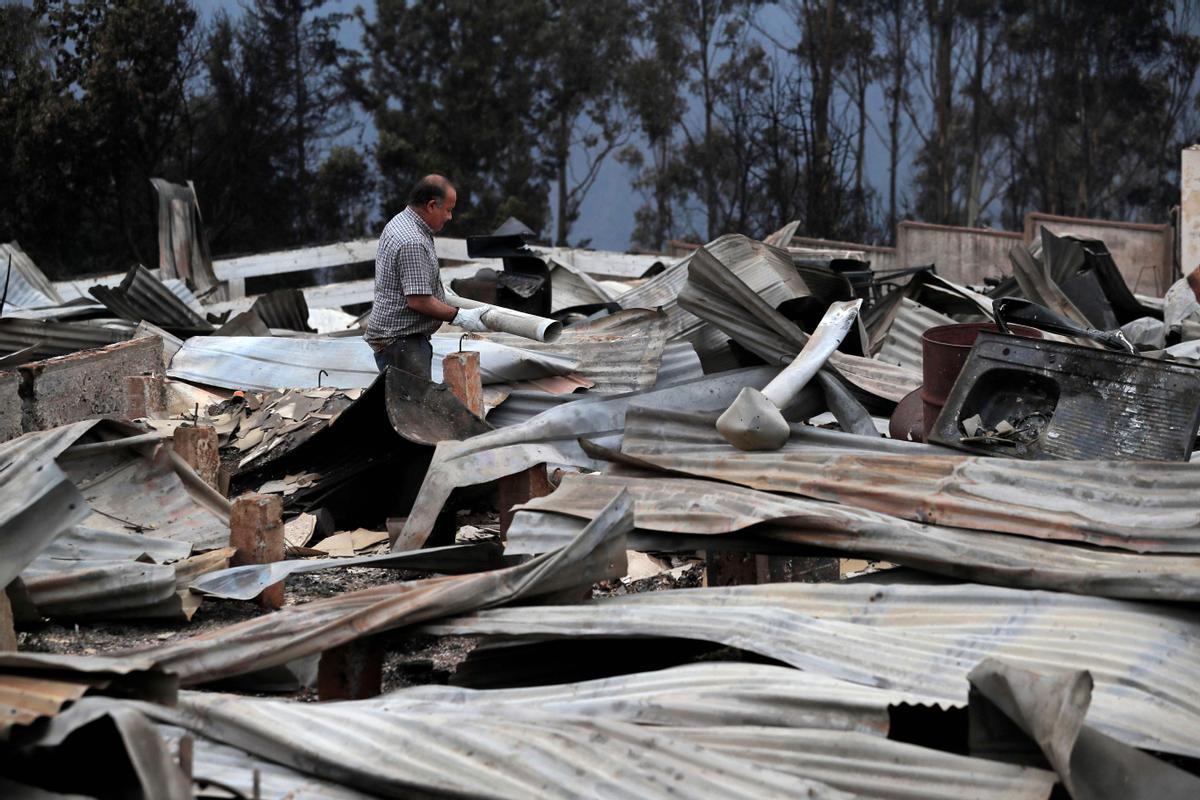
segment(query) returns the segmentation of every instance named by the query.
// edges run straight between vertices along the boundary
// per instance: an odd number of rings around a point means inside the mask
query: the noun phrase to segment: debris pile
[[[15,244],[3,245],[9,291],[0,315],[1,391],[10,392],[0,427],[0,792],[4,797],[572,797],[1191,798],[1200,796],[1200,618],[1200,468],[1192,460],[1200,419],[1200,266],[1158,299],[1133,295],[1103,242],[1043,231],[1032,246],[1016,245],[1002,280],[969,288],[944,279],[935,265],[874,272],[851,252],[789,247],[795,223],[762,243],[731,233],[676,259],[531,247],[515,232],[469,240],[442,277],[463,303],[494,302],[553,320],[494,312],[531,335],[436,333],[433,381],[376,366],[347,303],[311,310],[308,289],[243,297],[252,257],[212,263],[195,235],[194,196],[161,185],[164,220],[182,213],[170,259],[85,286],[53,284]],[[62,762],[84,752],[105,755],[106,770],[61,770]]]

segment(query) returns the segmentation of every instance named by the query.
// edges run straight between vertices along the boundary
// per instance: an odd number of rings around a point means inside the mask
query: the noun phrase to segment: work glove
[[[486,306],[480,306],[472,309],[459,309],[452,323],[470,332],[487,332],[489,329],[483,321],[481,316],[490,309]]]

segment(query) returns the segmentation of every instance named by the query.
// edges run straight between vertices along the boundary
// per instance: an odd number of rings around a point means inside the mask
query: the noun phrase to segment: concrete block
[[[6,441],[19,436],[23,434],[22,419],[22,402],[20,394],[20,375],[14,372],[2,372],[0,376],[0,441]]]
[[[208,426],[181,426],[174,431],[172,447],[196,472],[199,477],[214,488],[219,490],[218,474],[220,466],[219,441],[215,428]]]
[[[521,505],[535,498],[551,494],[555,487],[549,483],[546,465],[542,462],[521,472],[501,478],[498,483],[498,497],[497,504],[500,514],[500,525],[502,535],[506,533],[514,515],[513,506]]]
[[[126,404],[124,412],[119,415],[125,419],[155,418],[163,416],[165,409],[165,383],[162,377],[153,375],[135,375],[124,377],[126,392]]]
[[[467,409],[480,418],[484,416],[483,394],[480,369],[480,354],[475,350],[448,354],[443,360],[443,382]]]
[[[230,546],[238,549],[231,561],[231,566],[274,563],[284,560],[285,554],[284,525],[282,519],[282,498],[277,495],[251,494],[236,498],[233,502],[230,517]],[[268,587],[258,596],[260,607],[271,609],[281,608],[284,601],[284,584],[282,581]]]
[[[161,408],[162,340],[156,337],[145,337],[19,366],[23,411],[23,427],[25,431],[42,430],[82,420],[103,417],[134,418],[135,411],[145,415],[146,392],[153,392],[152,382],[140,382],[133,388],[124,378],[134,376],[149,376],[158,379],[159,397],[157,404]],[[138,394],[131,409],[130,388],[138,389]]]

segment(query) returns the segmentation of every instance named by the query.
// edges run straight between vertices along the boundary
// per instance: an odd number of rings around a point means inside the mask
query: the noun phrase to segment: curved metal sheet
[[[593,439],[616,435],[624,429],[626,412],[632,402],[649,405],[701,408],[724,408],[746,384],[761,388],[779,371],[775,367],[760,367],[720,373],[689,383],[643,393],[588,399],[559,405],[523,423],[502,428],[461,441],[447,441],[439,444],[404,527],[394,543],[399,550],[423,546],[453,489],[483,483],[516,473],[540,463],[600,467],[578,444],[579,437]]]
[[[79,422],[45,431],[30,433],[0,444],[0,587],[5,587],[56,537],[87,517],[89,510],[83,496],[55,461],[60,454],[95,425],[95,420]]]
[[[889,729],[888,707],[921,702],[914,696],[897,691],[859,685],[817,674],[778,666],[733,662],[708,662],[581,682],[523,688],[478,690],[438,685],[415,686],[386,694],[371,704],[385,711],[404,715],[453,711],[502,716],[513,710],[532,709],[556,716],[611,719],[646,725],[694,726],[760,726],[855,731],[885,738]]]
[[[791,441],[780,451],[765,453],[740,452],[726,444],[714,429],[715,416],[660,409],[635,409],[627,415],[621,452],[658,469],[850,505],[915,521],[1039,538],[1079,542],[1140,552],[1200,554],[1200,471],[1195,464],[1160,462],[1110,462],[1088,461],[1036,462],[962,455],[930,446],[794,426]]]
[[[188,338],[172,360],[167,376],[206,385],[232,389],[268,391],[280,388],[310,388],[319,385],[346,388],[367,388],[379,374],[370,346],[359,337],[316,338],[203,336]],[[485,384],[502,383],[551,375],[564,375],[574,370],[577,363],[561,355],[516,348],[484,341],[467,339],[452,335],[436,335],[431,338],[434,352],[432,381],[441,382],[441,359],[460,348],[480,352],[482,377]]]
[[[1090,721],[1098,729],[1133,747],[1200,757],[1200,741],[1192,734],[1200,725],[1200,624],[1190,610],[1062,593],[1001,588],[969,584],[942,586],[862,583],[804,584],[797,583],[680,590],[631,595],[574,606],[547,606],[486,611],[426,628],[440,634],[526,636],[597,636],[680,637],[716,642],[774,658],[796,667],[858,683],[909,692],[933,702],[963,703],[967,696],[967,673],[984,657],[1001,657],[1027,669],[1088,669],[1096,682]]]
[[[589,518],[613,494],[627,490],[635,500],[635,548],[683,550],[708,547],[705,536],[738,532],[757,541],[761,550],[770,550],[770,542],[790,542],[802,548],[815,548],[881,559],[938,574],[1004,586],[1067,591],[1119,598],[1188,601],[1200,601],[1200,557],[1133,553],[1096,549],[1021,537],[920,524],[846,506],[764,493],[716,482],[681,479],[567,475],[555,493],[529,502],[516,514],[509,529],[507,552],[514,554],[544,552],[570,540],[582,523],[564,524],[547,515]],[[686,538],[673,547],[667,532]],[[710,546],[723,550],[722,541]]]
[[[628,497],[619,497],[567,547],[512,567],[481,573],[385,585],[294,606],[165,646],[129,653],[151,659],[166,670],[178,675],[184,684],[192,685],[265,669],[336,647],[367,635],[469,610],[578,587],[625,574],[625,535],[632,526],[632,507]]]

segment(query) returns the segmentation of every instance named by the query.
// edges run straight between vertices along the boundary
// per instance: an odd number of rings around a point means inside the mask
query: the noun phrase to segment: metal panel
[[[84,421],[45,431],[30,433],[0,444],[0,587],[5,587],[57,536],[83,520],[88,514],[87,502],[55,461],[63,451],[94,426],[96,421]]]
[[[193,737],[193,782],[198,788],[210,781],[215,781],[238,792],[245,798],[254,797],[256,789],[262,798],[280,798],[286,800],[378,800],[378,795],[364,793],[328,780],[317,778],[250,754],[242,750],[215,742],[203,737]],[[169,725],[159,725],[159,734],[173,749],[177,749],[179,739],[186,733],[183,729]]]
[[[358,557],[310,560],[290,560],[265,564],[242,565],[207,574],[190,584],[191,590],[223,598],[242,600],[252,600],[270,586],[292,575],[355,566],[427,571],[448,574],[472,573],[504,566],[505,560],[501,555],[499,545],[481,544],[455,545]]]
[[[476,335],[484,340],[536,352],[546,352],[565,356],[577,363],[576,371],[594,384],[589,391],[599,394],[613,394],[650,389],[656,382],[666,338],[666,315],[660,312],[637,309],[621,311],[597,320],[567,327],[553,343],[534,342],[512,334],[488,333]]]
[[[408,716],[375,709],[372,702],[308,704],[193,692],[181,701],[179,715],[150,707],[145,710],[157,718],[300,770],[386,797],[443,796],[510,798],[549,797],[726,798],[796,797],[847,800],[852,796],[788,771],[761,765],[749,757],[702,748],[675,734],[687,729],[661,729],[608,720],[581,720],[514,711],[501,717],[451,713]]]
[[[715,358],[728,339],[732,339],[770,364],[786,364],[791,362],[808,341],[808,334],[776,309],[784,299],[761,290],[738,274],[737,263],[701,247],[689,258],[687,279],[678,297],[679,304],[711,325],[690,338],[702,359]],[[917,372],[871,359],[834,352],[827,365],[864,391],[897,402],[921,384],[921,375]],[[865,341],[865,329],[860,327],[860,337]]]
[[[915,370],[921,370],[923,363],[922,335],[930,328],[942,325],[954,324],[955,320],[905,297],[901,299],[899,313],[894,319],[885,336],[881,348],[875,357],[881,361]]]
[[[232,389],[267,391],[282,388],[309,388],[321,385],[342,388],[367,388],[380,374],[370,347],[362,338],[328,338],[232,337],[205,336],[188,339],[172,361],[168,376],[206,385]],[[550,352],[541,353],[478,340],[461,341],[462,349],[480,352],[483,383],[502,383],[570,372],[577,366],[573,360]],[[459,349],[461,336],[435,335],[432,339],[434,352],[432,381],[441,382],[441,359]]]
[[[381,710],[406,715],[452,711],[502,716],[513,710],[527,709],[564,717],[602,718],[647,725],[698,726],[750,726],[803,728],[861,732],[884,738],[889,732],[888,707],[921,702],[917,697],[901,692],[851,683],[819,674],[778,666],[733,662],[708,662],[588,681],[523,688],[478,690],[440,685],[415,686],[392,692],[371,704]]]
[[[717,482],[681,479],[567,475],[555,493],[529,502],[521,508],[589,519],[609,497],[626,490],[634,498],[636,531],[687,534],[687,541],[669,549],[705,548],[704,536],[739,532],[756,537],[765,544],[778,541],[878,558],[940,574],[1000,585],[1067,591],[1133,599],[1200,600],[1200,557],[1133,553],[1095,549],[1019,537],[921,524],[841,505],[770,494]],[[508,553],[544,552],[573,537],[578,527],[554,525],[543,517],[528,519],[529,510],[518,512],[508,532]],[[671,544],[659,535],[650,548]]]
[[[213,326],[209,323],[155,276],[140,265],[134,265],[116,290],[103,285],[91,286],[90,293],[114,314],[135,324],[144,320],[171,330],[201,333],[213,330]]]
[[[788,770],[858,797],[903,800],[959,800],[963,798],[1048,798],[1057,780],[1054,773],[990,760],[962,756],[852,732],[809,730],[716,728],[682,732],[687,740],[724,754],[740,754],[782,770]]]
[[[548,248],[534,247],[533,250],[547,258],[572,267],[575,271],[591,275],[627,279],[640,278],[657,266],[665,266],[669,268],[676,259],[658,254],[639,254],[590,250],[578,248]]]
[[[1007,800],[1047,797],[1056,779],[1053,773],[939,752],[858,731],[806,725],[806,720],[828,721],[826,711],[807,705],[821,679],[794,670],[733,664],[715,664],[615,678],[608,681],[536,688],[518,693],[492,691],[414,704],[405,701],[409,691],[367,701],[318,704],[185,692],[178,714],[148,707],[146,712],[212,740],[223,741],[255,755],[367,791],[393,796],[429,793],[497,797],[615,796],[620,797],[851,797]],[[855,707],[865,696],[849,697],[834,689],[828,703],[832,711],[846,698]],[[581,691],[596,691],[596,703],[573,699]],[[685,702],[691,687],[701,691],[693,703]],[[883,694],[865,702],[877,708]],[[288,734],[303,729],[304,738]]]
[[[1152,462],[1036,462],[959,455],[913,443],[868,438],[796,426],[788,446],[774,453],[741,453],[723,442],[713,427],[715,417],[666,410],[636,409],[626,416],[622,452],[661,469],[735,483],[758,489],[835,501],[916,521],[1041,538],[1075,541],[1142,552],[1200,553],[1200,510],[1195,499],[1200,491],[1200,469],[1188,463]]]
[[[158,671],[149,660],[136,656],[121,657],[52,655],[37,653],[0,653],[0,735],[15,725],[26,725],[44,717],[53,717],[69,704],[87,694],[106,693],[128,697],[142,697],[159,702],[174,703],[178,682]]]
[[[1190,610],[1062,593],[1011,589],[968,584],[945,586],[855,583],[851,584],[809,584],[795,583],[653,592],[601,600],[578,606],[545,606],[487,611],[427,628],[434,633],[463,635],[680,637],[715,642],[768,656],[796,667],[854,682],[909,692],[933,702],[963,703],[967,696],[967,674],[983,658],[995,655],[1031,669],[1087,669],[1096,681],[1089,722],[1098,729],[1132,746],[1195,757],[1200,755],[1200,741],[1192,734],[1200,725],[1200,698],[1194,690],[1200,679],[1200,622]]]
[[[144,531],[159,538],[188,543],[199,549],[223,547],[229,543],[228,502],[208,486],[208,492],[193,486],[194,473],[184,464],[165,447],[159,446],[149,458],[126,449],[81,456],[64,462],[64,467],[91,506],[92,514],[86,519],[89,527],[115,532]]]
[[[47,277],[34,263],[16,242],[0,244],[0,291],[5,292],[3,312],[8,312],[15,308],[36,308],[61,304],[63,300]]]
[[[621,496],[566,548],[509,568],[471,575],[442,577],[400,584],[391,584],[288,607],[277,612],[140,653],[176,675],[188,686],[277,666],[342,645],[361,637],[477,608],[575,588],[625,573],[625,535],[632,525],[631,501]]]
[[[55,618],[108,618],[123,616],[186,618],[191,608],[170,600],[176,597],[178,578],[176,566],[163,563],[188,558],[192,549],[190,544],[141,535],[106,531],[77,526],[59,537],[20,574],[32,602],[41,614]]]
[[[42,553],[42,558],[52,560],[110,561],[143,559],[147,557],[160,564],[188,557],[193,549],[190,544],[146,535],[108,531],[80,526],[76,526],[67,531],[52,542]]]
[[[711,242],[706,249],[773,308],[788,300],[810,295],[808,289],[796,271],[789,254],[738,234],[728,234]],[[660,308],[668,314],[668,335],[670,339],[687,338],[695,342],[706,322],[679,306],[677,300],[688,280],[690,264],[694,258],[694,254],[677,263],[640,286],[622,295],[618,300],[624,308]]]
[[[73,353],[82,350],[102,347],[132,338],[135,325],[126,321],[104,320],[65,322],[48,322],[37,320],[6,317],[0,320],[0,353],[14,353],[32,347],[25,355],[25,361],[29,361]]]
[[[541,391],[517,390],[510,393],[502,403],[487,415],[487,421],[497,427],[510,426],[524,422],[552,408],[563,404],[580,400],[594,399],[587,391],[556,395]],[[665,344],[657,377],[653,387],[655,390],[700,380],[705,376],[699,360],[692,345],[684,340]]]
[[[551,272],[551,311],[555,313],[564,309],[593,304],[611,302],[612,298],[611,293],[598,282],[586,274],[578,272],[572,267],[556,260],[551,260],[549,264]]]
[[[174,566],[127,561],[54,561],[38,558],[22,572],[21,576],[31,600],[41,614],[54,618],[104,617],[114,612],[147,610],[166,602],[176,594],[176,571]]]
[[[396,541],[416,548],[423,544],[453,489],[483,483],[516,473],[540,463],[563,464],[600,468],[601,464],[582,451],[578,438],[600,439],[619,435],[624,428],[626,411],[634,400],[639,404],[691,408],[723,408],[746,386],[763,387],[779,370],[773,366],[718,373],[695,382],[643,393],[582,400],[560,405],[522,423],[498,429],[460,442],[448,441],[439,444],[403,530]]]

